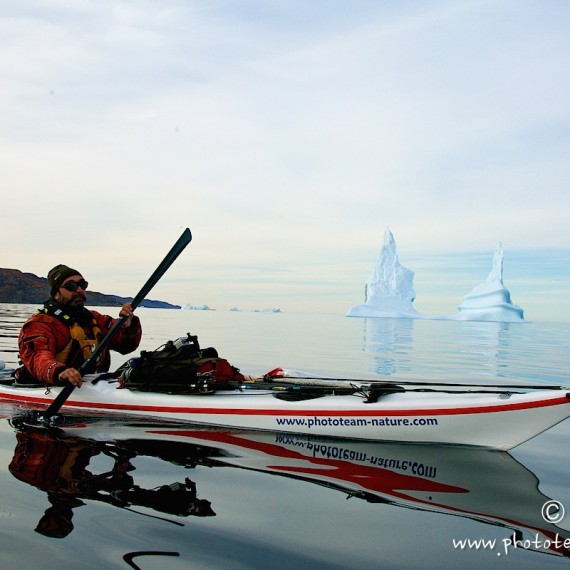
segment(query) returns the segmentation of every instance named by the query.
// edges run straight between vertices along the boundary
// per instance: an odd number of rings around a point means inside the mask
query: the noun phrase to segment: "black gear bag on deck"
[[[153,351],[141,351],[140,356],[129,360],[116,371],[121,387],[139,391],[179,394],[204,394],[211,393],[218,389],[234,388],[245,379],[238,369],[231,365],[227,360],[220,358],[216,349],[211,347],[200,349],[197,337],[189,334],[185,337],[181,337],[173,341],[169,341]]]

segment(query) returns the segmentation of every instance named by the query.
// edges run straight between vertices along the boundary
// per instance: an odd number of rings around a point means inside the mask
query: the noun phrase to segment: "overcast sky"
[[[282,0],[136,0],[4,0],[0,6],[0,177],[3,196],[1,265],[45,276],[54,264],[65,263],[81,270],[96,291],[134,296],[185,227],[192,228],[193,243],[149,296],[173,302],[203,304],[221,308],[281,306],[284,310],[344,310],[363,301],[362,290],[378,254],[386,226],[394,233],[402,263],[419,273],[408,261],[459,253],[487,252],[484,270],[468,287],[458,283],[457,301],[487,275],[497,242],[503,242],[507,269],[510,251],[569,250],[570,108],[570,2],[563,0]]]

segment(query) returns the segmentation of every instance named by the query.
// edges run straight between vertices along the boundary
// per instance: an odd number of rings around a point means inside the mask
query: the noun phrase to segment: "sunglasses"
[[[82,279],[82,280],[75,282],[68,282],[62,285],[61,287],[71,292],[75,292],[76,291],[80,288],[84,290],[87,290],[88,286],[88,282],[86,280]]]

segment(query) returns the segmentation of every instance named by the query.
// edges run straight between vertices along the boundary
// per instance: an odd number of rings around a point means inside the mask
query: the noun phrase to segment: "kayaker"
[[[82,384],[82,377],[78,369],[94,350],[116,321],[113,317],[85,308],[87,283],[80,272],[61,263],[49,271],[47,280],[50,291],[50,297],[41,309],[24,323],[20,332],[18,342],[21,367],[17,369],[15,375],[18,383],[25,384],[42,383],[53,385],[68,382],[78,387]],[[109,348],[123,354],[127,354],[137,349],[141,340],[142,330],[139,318],[133,314],[132,306],[128,301],[120,308],[119,317],[126,317],[124,325],[111,339]],[[105,349],[90,372],[107,372],[111,362],[109,351]]]

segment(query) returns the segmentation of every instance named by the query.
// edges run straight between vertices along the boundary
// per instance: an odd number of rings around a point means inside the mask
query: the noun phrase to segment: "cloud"
[[[135,286],[120,273],[141,276],[186,226],[193,230],[192,262],[204,279],[213,274],[226,283],[236,267],[260,267],[250,283],[263,282],[263,275],[295,274],[295,282],[284,281],[282,290],[305,294],[296,280],[339,282],[357,258],[374,260],[385,226],[391,226],[402,250],[428,253],[493,250],[499,240],[510,248],[567,248],[569,197],[567,73],[570,43],[564,24],[570,12],[567,2],[449,1],[382,3],[360,0],[353,2],[186,2],[57,2],[24,1],[0,7],[0,170],[10,212],[2,226],[3,244],[17,234],[17,246],[3,253],[3,265],[41,273],[65,258],[85,262],[108,291],[122,283],[121,294]],[[182,281],[193,272],[188,266],[172,282],[175,299],[185,303]]]

